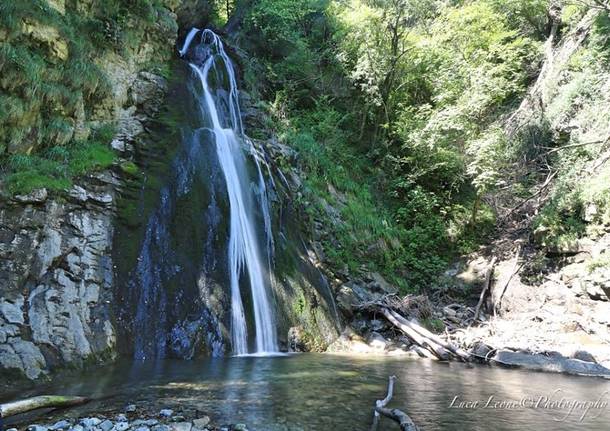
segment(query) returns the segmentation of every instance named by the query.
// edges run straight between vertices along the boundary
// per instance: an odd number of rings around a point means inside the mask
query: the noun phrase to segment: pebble
[[[105,420],[99,424],[99,428],[103,431],[111,431],[114,426],[113,422],[112,422],[109,420]]]
[[[157,425],[152,428],[152,431],[170,431],[170,430],[169,426],[165,425]]]
[[[202,429],[206,427],[210,422],[210,418],[207,416],[203,416],[203,417],[193,420],[193,426],[197,428]]]
[[[159,414],[160,416],[165,417],[171,417],[173,414],[173,410],[169,409],[162,409]]]
[[[127,422],[128,420],[125,414],[120,414],[116,416],[116,421],[121,422]]]
[[[150,431],[150,428],[146,426],[140,426],[142,427],[138,427],[133,430],[135,431]]]
[[[135,404],[130,404],[126,406],[125,411],[129,413],[134,412],[135,412],[137,408]]]
[[[139,419],[132,422],[132,426],[135,427],[142,426],[142,425],[150,427],[157,425],[159,421],[155,419],[149,419],[145,420],[143,419]]]
[[[78,424],[70,428],[70,431],[84,431],[84,427]]]
[[[38,425],[30,425],[27,429],[27,431],[48,431],[48,428],[44,426]]]
[[[71,427],[71,423],[69,421],[65,420],[61,420],[57,422],[49,429],[56,431],[57,430],[61,430],[66,429]]]
[[[5,431],[19,431],[15,428],[10,428]]]
[[[191,431],[192,427],[192,423],[190,422],[176,422],[170,425],[170,430],[173,431]]]
[[[85,418],[81,419],[80,423],[83,427],[88,428],[95,427],[98,425],[102,422],[99,418],[93,417],[89,418]]]
[[[117,422],[114,426],[113,431],[126,431],[130,426],[128,422],[124,421],[120,422]]]
[[[233,430],[234,431],[248,431],[247,426],[245,424],[241,423],[234,425]]]

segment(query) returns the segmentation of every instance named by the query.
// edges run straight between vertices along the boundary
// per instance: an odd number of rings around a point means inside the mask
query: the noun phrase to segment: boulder
[[[388,341],[380,334],[377,332],[372,332],[369,336],[367,340],[368,345],[372,348],[379,351],[383,351],[387,349],[388,345]]]
[[[170,431],[191,431],[192,427],[193,426],[191,422],[176,422],[169,425]]]
[[[398,289],[386,281],[381,274],[375,272],[371,274],[371,277],[376,287],[377,287],[383,292],[387,294],[394,294],[398,293]]]
[[[494,355],[492,363],[506,366],[523,368],[528,370],[539,371],[554,372],[586,376],[596,376],[610,378],[610,369],[596,363],[575,359],[567,358],[557,353],[549,354],[533,354],[525,352],[518,352],[507,350],[500,350]]]
[[[193,426],[198,429],[202,429],[206,427],[210,422],[210,418],[207,416],[203,416],[203,417],[193,420]]]
[[[339,308],[348,316],[353,316],[353,308],[358,305],[359,302],[358,299],[351,288],[346,285],[340,287],[339,291],[336,296],[336,301]]]

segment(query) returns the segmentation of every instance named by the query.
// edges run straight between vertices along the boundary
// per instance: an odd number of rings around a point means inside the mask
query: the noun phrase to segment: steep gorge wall
[[[179,1],[169,0],[155,10],[156,18],[152,23],[132,18],[128,24],[132,43],[120,49],[90,54],[111,90],[102,97],[87,98],[85,92],[75,88],[77,110],[63,110],[61,100],[57,108],[35,101],[27,117],[14,118],[2,126],[6,140],[2,150],[14,153],[36,151],[36,147],[43,147],[89,135],[91,130],[110,122],[117,126],[112,146],[118,156],[110,170],[75,179],[73,185],[65,191],[48,191],[45,187],[23,195],[10,196],[4,189],[0,203],[0,369],[3,380],[11,381],[23,377],[38,378],[57,368],[115,356],[116,332],[112,308],[113,266],[111,254],[117,195],[130,166],[128,152],[134,140],[144,132],[146,122],[154,115],[166,88],[165,79],[154,72],[172,57],[178,29],[178,15],[196,3],[206,6],[207,2]],[[24,17],[14,30],[0,31],[0,39],[33,50],[42,48],[45,55],[42,62],[68,68],[73,42],[66,36],[77,15],[81,21],[92,20],[101,3],[89,0],[55,0],[48,3],[48,13],[56,17],[57,25]],[[62,142],[49,142],[38,132],[45,129],[45,113],[50,109],[59,111],[68,127]],[[3,81],[2,85],[13,103],[26,103],[27,94]],[[91,38],[97,35],[85,34],[76,37]]]

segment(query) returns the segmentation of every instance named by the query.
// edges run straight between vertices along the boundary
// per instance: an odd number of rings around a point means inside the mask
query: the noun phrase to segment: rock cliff
[[[144,125],[162,101],[165,88],[165,79],[153,72],[171,56],[178,30],[176,10],[180,2],[167,2],[156,11],[158,17],[152,25],[141,24],[134,34],[138,42],[120,51],[108,51],[94,59],[111,91],[101,99],[87,100],[77,91],[79,109],[64,113],[70,125],[66,140],[89,135],[91,129],[105,122],[116,123],[116,135],[112,145],[118,155],[113,169],[78,178],[70,188],[59,192],[40,188],[26,194],[11,196],[3,192],[0,206],[0,371],[8,382],[23,377],[31,379],[40,378],[55,368],[115,357],[116,331],[112,313],[113,262],[111,254],[117,194],[128,166],[127,160],[123,158],[134,139],[144,131]],[[94,1],[53,1],[40,7],[51,7],[50,14],[59,14],[56,24],[43,24],[24,18],[22,27],[11,34],[0,34],[0,38],[13,42],[21,41],[48,46],[47,62],[67,61],[71,44],[65,36],[67,24],[61,18],[79,14],[83,20],[94,19],[99,4]],[[36,140],[9,141],[8,151],[18,152],[38,145]],[[29,117],[33,123],[17,122],[22,129],[35,128],[43,114],[35,109]],[[15,125],[4,124],[5,132]],[[15,90],[13,97],[25,97]]]

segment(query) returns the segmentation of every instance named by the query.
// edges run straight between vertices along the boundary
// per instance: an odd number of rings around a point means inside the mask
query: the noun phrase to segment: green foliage
[[[494,212],[484,202],[484,196],[504,185],[504,173],[523,152],[505,137],[500,125],[502,117],[516,105],[535,75],[541,52],[541,43],[548,31],[546,0],[478,0],[448,4],[431,0],[395,0],[385,1],[351,0],[262,0],[255,2],[245,18],[246,47],[252,54],[243,72],[251,91],[270,101],[282,140],[298,151],[300,168],[306,173],[302,201],[310,217],[329,227],[329,235],[321,235],[325,253],[333,266],[377,271],[404,288],[413,290],[428,287],[453,255],[472,251],[494,227]]]
[[[581,160],[581,164],[574,164],[567,173],[566,171],[562,176],[559,184],[555,189],[550,203],[544,207],[540,214],[536,217],[534,225],[539,242],[545,245],[558,245],[573,241],[588,233],[594,233],[596,224],[610,224],[610,166],[603,166],[598,172],[587,172],[588,167]],[[586,180],[580,176],[587,171]],[[592,212],[587,215],[587,208]]]
[[[610,266],[610,253],[606,252],[602,254],[601,254],[595,258],[590,261],[587,266],[587,269],[590,273],[595,271],[596,269],[601,268],[609,268]]]
[[[244,33],[248,35],[248,39],[245,43],[252,44],[250,48],[257,60],[255,64],[249,65],[256,67],[256,72],[251,73],[250,85],[255,91],[260,92],[270,100],[274,100],[276,93],[290,95],[290,108],[311,107],[316,95],[331,94],[330,86],[337,83],[325,81],[337,75],[320,74],[320,68],[324,67],[327,71],[332,69],[334,62],[330,48],[329,24],[326,18],[326,10],[330,0],[261,0],[254,3],[245,20]]]
[[[65,190],[71,186],[73,178],[84,175],[89,172],[107,168],[114,162],[115,156],[108,144],[113,133],[113,127],[101,127],[88,141],[73,142],[68,145],[51,147],[42,154],[30,155],[18,154],[9,156],[5,162],[2,169],[5,175],[5,183],[10,194],[26,194],[38,188],[44,187],[51,191]]]
[[[330,234],[323,239],[324,250],[331,264],[338,269],[345,266],[352,271],[367,270],[381,272],[390,280],[405,290],[414,290],[421,287],[445,265],[446,261],[439,253],[439,249],[446,238],[441,221],[422,215],[410,229],[406,229],[399,224],[376,194],[372,173],[367,167],[367,159],[352,148],[353,137],[343,126],[343,121],[350,121],[330,106],[328,100],[321,99],[314,110],[291,112],[290,119],[282,124],[282,139],[298,151],[300,167],[306,174],[303,202],[311,218],[323,221]]]
[[[610,60],[610,10],[605,10],[597,15],[594,24],[590,40],[590,44],[594,50],[597,58],[598,59],[607,64]]]
[[[100,58],[113,51],[123,54],[139,45],[143,37],[154,38],[159,26],[176,26],[161,0],[120,0],[94,1],[83,4],[67,4],[65,13],[60,13],[45,0],[9,1],[0,3],[0,133],[0,163],[3,167],[4,181],[11,193],[24,192],[44,185],[51,189],[62,189],[69,185],[70,178],[111,165],[114,156],[107,147],[111,137],[99,135],[84,142],[77,142],[77,129],[90,124],[78,124],[112,92],[108,80],[98,63]],[[156,70],[167,72],[167,68],[159,65]]]
[[[549,18],[549,14],[550,0],[490,0],[489,3],[496,13],[507,18],[508,22],[522,34],[526,35],[535,39],[544,40],[548,35],[550,25]],[[562,5],[562,14],[567,9],[575,5],[569,1],[567,5]]]
[[[445,327],[444,323],[439,319],[437,318],[427,318],[423,320],[422,319],[422,323],[424,327],[425,327],[429,330],[436,333],[440,333],[444,331]]]

